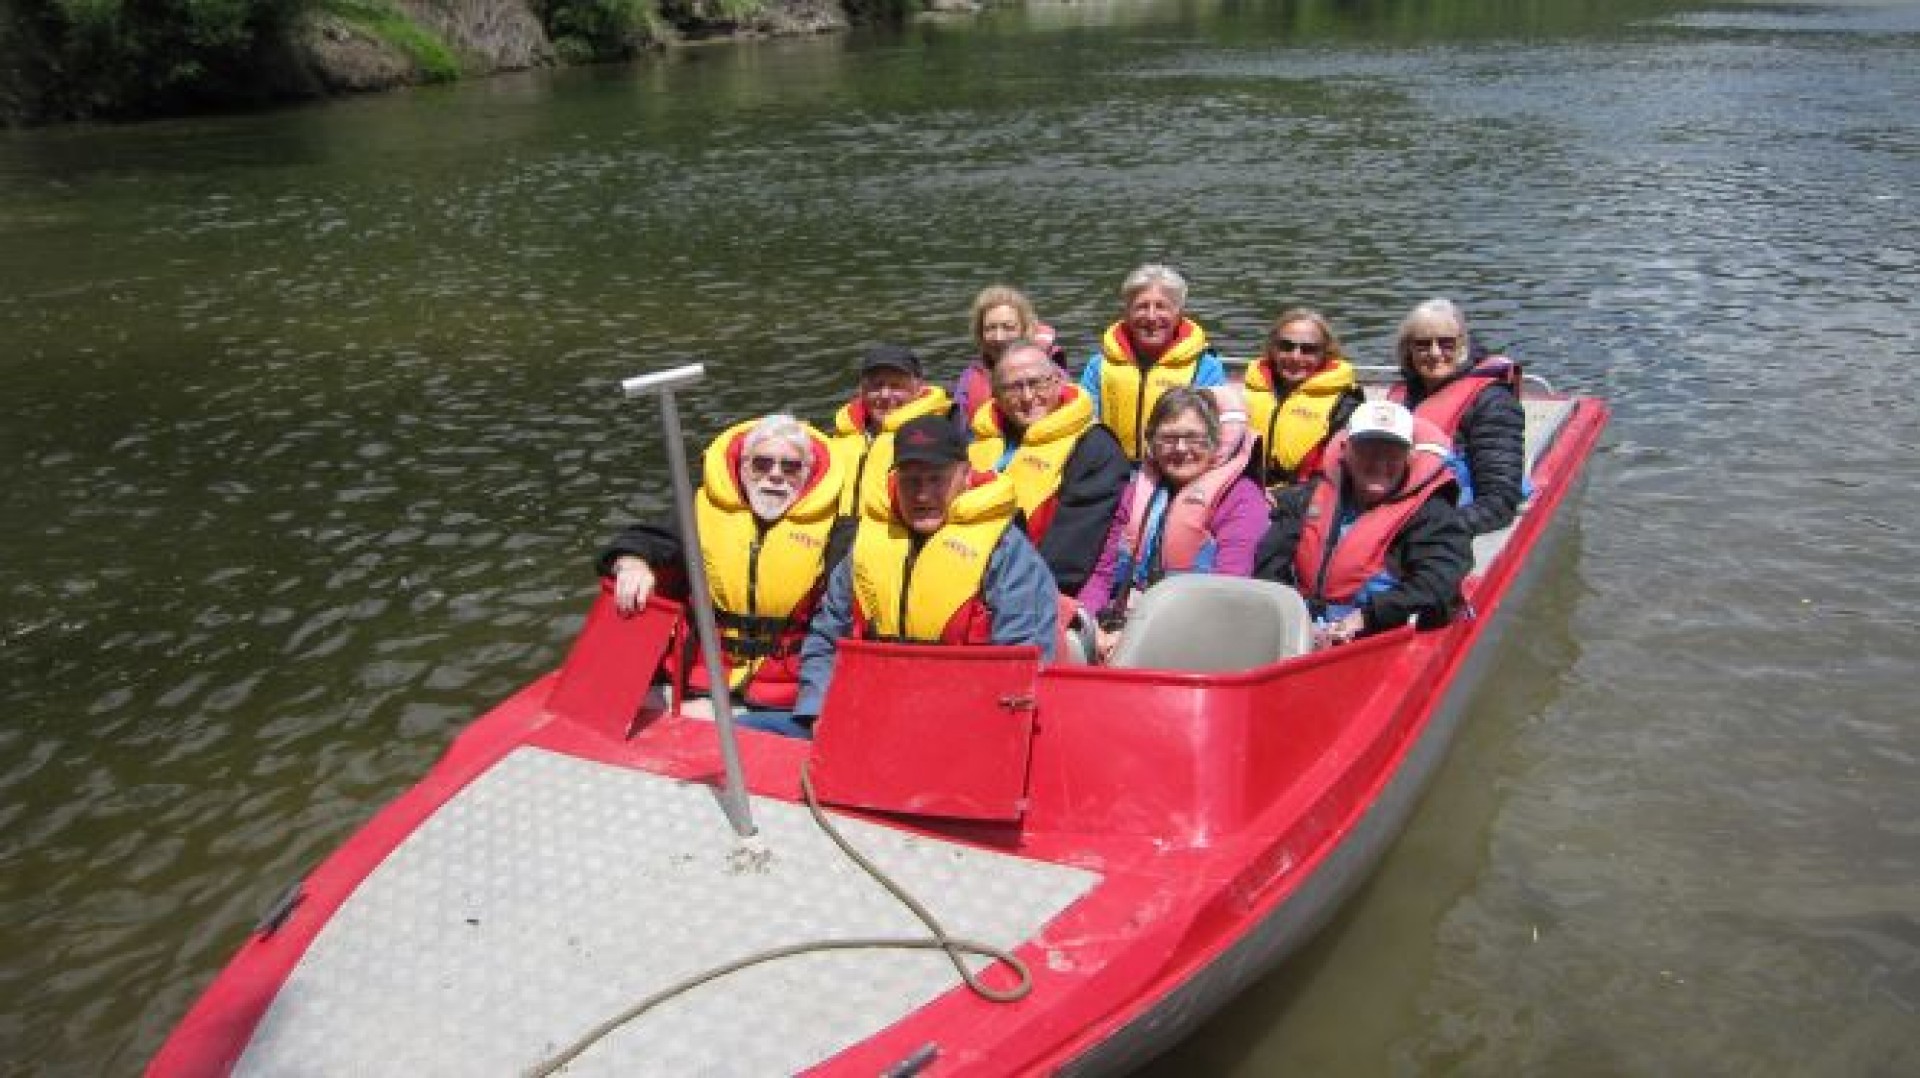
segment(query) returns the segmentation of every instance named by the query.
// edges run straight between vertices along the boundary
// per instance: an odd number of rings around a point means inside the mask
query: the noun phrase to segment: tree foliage
[[[262,99],[278,91],[289,29],[311,0],[10,0],[0,35],[0,88],[10,112],[29,116],[134,115],[189,110],[211,104]]]
[[[563,59],[576,62],[624,58],[662,37],[657,0],[535,0],[537,13]]]

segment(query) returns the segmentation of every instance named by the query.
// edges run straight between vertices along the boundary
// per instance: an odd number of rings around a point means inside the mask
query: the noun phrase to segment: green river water
[[[1616,413],[1566,543],[1522,608],[1435,786],[1373,880],[1309,949],[1154,1067],[1159,1074],[1920,1074],[1920,577],[1920,397],[1906,368],[1920,339],[1920,4],[1241,2],[1031,4],[904,30],[693,49],[627,66],[533,74],[253,115],[0,133],[0,1073],[83,1075],[137,1071],[271,899],[427,768],[466,720],[558,661],[591,593],[590,556],[615,527],[667,503],[653,410],[618,398],[617,379],[698,355],[718,377],[684,406],[694,436],[775,407],[826,420],[869,342],[906,341],[950,375],[965,358],[965,303],[987,281],[1023,284],[1079,355],[1091,347],[1130,266],[1165,259],[1193,279],[1192,310],[1232,354],[1246,354],[1277,309],[1302,301],[1330,310],[1363,361],[1378,361],[1398,315],[1432,293],[1461,300],[1483,334],[1559,384],[1608,397]]]

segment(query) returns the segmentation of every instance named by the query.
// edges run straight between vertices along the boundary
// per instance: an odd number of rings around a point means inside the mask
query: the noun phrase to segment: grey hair
[[[1446,298],[1432,298],[1418,304],[1402,319],[1396,335],[1395,354],[1401,367],[1408,368],[1408,342],[1419,334],[1418,327],[1442,320],[1451,321],[1458,329],[1460,341],[1455,354],[1463,360],[1471,354],[1469,329],[1466,317],[1458,305]]]
[[[1189,411],[1197,413],[1205,427],[1211,446],[1218,447],[1221,441],[1222,431],[1219,406],[1213,394],[1204,389],[1191,386],[1176,386],[1166,390],[1154,405],[1147,422],[1147,436],[1150,441],[1162,425]]]
[[[1053,362],[1053,354],[1049,349],[1026,337],[1020,337],[1007,344],[993,370],[989,372],[989,384],[997,388],[998,373],[1003,366],[1005,360],[1017,352],[1031,351],[1048,360]]]
[[[1140,266],[1129,273],[1123,281],[1120,292],[1124,304],[1130,304],[1141,292],[1150,287],[1158,287],[1167,292],[1179,310],[1185,310],[1189,284],[1180,273],[1165,264],[1149,263]]]
[[[807,476],[811,477],[815,467],[815,452],[812,439],[798,419],[790,414],[776,413],[762,418],[751,427],[742,442],[742,468],[746,454],[765,441],[774,440],[784,441],[797,449],[804,463]]]

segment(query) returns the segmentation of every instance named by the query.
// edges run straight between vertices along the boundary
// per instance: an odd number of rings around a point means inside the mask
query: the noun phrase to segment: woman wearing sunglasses
[[[1520,401],[1520,366],[1505,356],[1489,356],[1473,347],[1464,313],[1452,301],[1438,297],[1419,304],[1401,322],[1395,348],[1404,381],[1393,396],[1452,439],[1455,454],[1451,462],[1460,486],[1459,509],[1473,535],[1496,531],[1510,524],[1524,498],[1525,474],[1524,440],[1525,420]]]
[[[1268,524],[1268,506],[1260,486],[1246,475],[1252,440],[1239,390],[1225,385],[1206,389],[1178,386],[1161,394],[1146,425],[1146,459],[1123,493],[1094,572],[1078,595],[1081,609],[1095,613],[1098,657],[1103,661],[1111,654],[1135,595],[1169,574],[1197,572],[1247,576],[1252,572],[1256,550]]]
[[[1343,428],[1364,397],[1333,328],[1323,314],[1305,307],[1283,311],[1270,330],[1261,357],[1246,370],[1245,385],[1251,430],[1261,439],[1262,450],[1254,472],[1263,487],[1289,487],[1311,475],[1332,435]]]
[[[789,415],[777,414],[735,425],[717,436],[704,454],[702,483],[693,501],[729,686],[738,705],[765,710],[791,709],[797,692],[800,646],[830,568],[844,553],[853,533],[850,525],[835,526],[843,474],[823,434]],[[689,591],[679,530],[668,524],[645,524],[626,529],[599,558],[599,573],[612,580],[616,610],[627,617],[639,611],[658,584],[666,594],[683,600]],[[694,664],[688,675],[689,714],[706,714],[711,687],[704,664]]]

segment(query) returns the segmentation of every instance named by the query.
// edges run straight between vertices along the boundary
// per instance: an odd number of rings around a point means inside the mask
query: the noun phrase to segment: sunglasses
[[[1435,348],[1444,354],[1452,354],[1457,350],[1460,338],[1451,336],[1414,338],[1409,340],[1410,350],[1414,352],[1423,352]]]
[[[1297,352],[1307,356],[1316,356],[1321,354],[1324,348],[1322,343],[1298,341],[1282,336],[1274,336],[1269,338],[1271,347],[1277,353]]]
[[[774,457],[756,454],[745,459],[749,473],[757,477],[768,476],[777,468],[781,476],[789,480],[798,481],[802,476],[806,462],[796,458]]]

